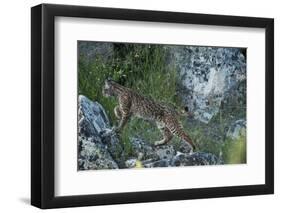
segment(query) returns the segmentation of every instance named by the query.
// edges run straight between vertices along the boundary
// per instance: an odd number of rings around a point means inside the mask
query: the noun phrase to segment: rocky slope
[[[213,154],[200,152],[190,153],[189,147],[184,143],[177,148],[171,144],[158,147],[152,146],[149,142],[137,137],[130,138],[132,149],[130,156],[125,155],[124,148],[118,136],[111,128],[109,120],[102,106],[97,102],[93,102],[86,97],[81,95],[80,94],[78,104],[78,130],[79,134],[78,139],[78,166],[79,170],[109,169],[128,168],[138,168],[143,167],[147,168],[160,167],[183,166],[212,165],[222,164],[222,160]]]

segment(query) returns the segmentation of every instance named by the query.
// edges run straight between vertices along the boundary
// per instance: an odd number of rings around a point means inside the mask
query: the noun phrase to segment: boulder
[[[153,147],[148,143],[144,140],[140,138],[134,137],[129,139],[131,140],[130,141],[132,149],[132,157],[136,158],[140,160],[154,159],[158,159],[158,157],[154,151]]]
[[[210,153],[198,152],[195,153],[189,154],[179,153],[178,152],[176,156],[174,156],[170,163],[171,166],[191,166],[210,165],[217,165],[222,164],[222,161],[214,155]]]
[[[149,163],[143,164],[145,168],[149,168],[162,167],[169,167],[170,165],[170,160],[164,159],[163,159]]]
[[[144,140],[137,138],[133,138],[131,141],[133,145],[133,158],[126,162],[127,168],[133,168],[138,160],[141,160],[143,167],[148,168],[160,167],[183,166],[211,165],[216,165],[223,164],[222,160],[216,156],[210,153],[200,152],[191,153],[190,147],[184,142],[180,144],[177,148],[171,144],[164,145],[160,146],[153,146]]]
[[[139,160],[145,161],[150,160],[154,160],[154,161],[162,159],[171,159],[176,153],[175,149],[174,149],[173,145],[168,145],[156,146],[152,145],[148,142],[140,138],[131,138],[130,143],[131,141],[132,149],[132,157],[136,158]]]
[[[158,146],[154,148],[155,155],[157,155],[158,159],[168,160],[172,159],[175,154],[176,154],[176,150],[175,150],[173,145],[161,145],[163,146]]]
[[[114,47],[112,43],[104,42],[83,41],[79,41],[78,43],[79,51],[79,55],[83,57],[86,61],[86,62],[90,62],[96,59],[99,59],[106,62],[107,61],[113,56],[113,49]],[[94,42],[94,46],[93,44]]]
[[[78,164],[78,169],[81,170],[88,170],[109,169],[117,169],[119,168],[117,164],[113,159],[109,153],[104,145],[99,142],[101,141],[97,141],[93,138],[84,138],[79,136],[78,140],[79,140]]]
[[[230,127],[228,131],[227,132],[226,136],[229,137],[234,140],[240,138],[242,136],[246,136],[246,121],[244,119],[240,119],[240,120],[235,121]]]
[[[105,129],[100,133],[102,143],[105,144],[108,151],[111,155],[112,157],[117,163],[120,168],[124,168],[125,166],[125,161],[124,148],[122,143],[120,142],[119,137],[116,133],[110,129]]]
[[[101,132],[104,132],[105,129],[109,129],[110,125],[109,120],[105,111],[101,105],[97,102],[94,102],[90,100],[86,97],[82,95],[79,95],[78,100],[78,130],[79,134],[88,137],[100,135]]]
[[[137,163],[137,159],[133,158],[134,159],[130,159],[126,160],[125,164],[126,168],[135,168]]]
[[[109,155],[113,158],[120,168],[124,168],[124,152],[123,147],[119,140],[117,135],[111,129],[108,117],[103,107],[97,102],[92,101],[83,95],[79,95],[78,100],[78,127],[79,137],[84,138],[96,138],[93,140],[89,140],[96,144],[96,146],[90,147],[91,151],[96,147],[104,146]],[[84,148],[86,149],[89,147],[87,146]]]
[[[242,49],[236,48],[203,47],[190,46],[170,46],[170,52],[171,58],[170,62],[175,64],[178,69],[180,79],[178,93],[181,98],[183,103],[193,115],[194,119],[207,123],[219,112],[221,105],[236,104],[240,106],[246,102],[246,59]]]

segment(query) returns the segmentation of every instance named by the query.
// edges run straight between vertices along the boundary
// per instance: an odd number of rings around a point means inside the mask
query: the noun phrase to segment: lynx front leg
[[[115,131],[121,131],[122,130],[129,119],[130,118],[130,114],[127,115],[126,113],[126,115],[122,114],[122,116],[118,126],[115,128]]]
[[[131,114],[130,111],[131,103],[128,96],[122,96],[119,100],[119,106],[121,106],[114,109],[116,116],[120,116],[121,118],[118,127],[115,128],[115,131],[121,131],[129,119]]]
[[[121,119],[122,115],[120,109],[119,105],[118,107],[117,105],[114,109],[114,113],[117,118],[117,119]]]
[[[167,127],[163,127],[161,128],[160,129],[160,130],[163,134],[163,139],[159,141],[157,141],[153,144],[156,146],[163,145],[167,143],[171,140],[173,136],[169,129]]]

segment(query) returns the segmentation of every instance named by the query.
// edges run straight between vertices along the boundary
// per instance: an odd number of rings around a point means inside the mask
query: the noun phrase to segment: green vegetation
[[[101,56],[97,55],[89,60],[86,55],[80,52],[79,59],[78,74],[79,84],[78,89],[80,94],[82,94],[93,100],[99,101],[105,109],[113,125],[118,124],[113,111],[117,103],[114,98],[107,98],[102,95],[102,89],[105,79],[110,77],[120,83],[156,100],[171,104],[180,109],[180,101],[177,95],[177,87],[178,77],[176,67],[167,64],[168,56],[167,51],[164,46],[160,45],[128,44],[113,44],[113,54],[108,56],[106,60]],[[225,163],[246,163],[246,138],[242,137],[235,141],[221,136],[225,135],[225,128],[229,123],[229,112],[220,113],[207,125],[200,122],[192,122],[181,116],[181,119],[186,131],[190,134],[198,146],[200,151],[210,152],[222,157]],[[131,137],[140,137],[152,143],[157,140],[161,139],[161,134],[154,124],[133,117],[125,127],[120,136],[125,148],[125,155],[129,156],[132,151],[130,140]],[[176,146],[180,145],[180,140],[174,136],[172,142]],[[230,110],[236,115],[241,115],[241,110]],[[216,137],[209,133],[213,131]]]
[[[176,88],[177,76],[175,67],[167,66],[165,62],[166,60],[166,51],[162,46],[158,45],[148,46],[150,45],[141,45],[119,44],[115,49],[114,54],[108,61],[104,61],[100,56],[95,58],[94,60],[89,61],[81,54],[79,58],[79,94],[83,94],[93,100],[98,100],[105,108],[111,120],[115,123],[116,119],[113,113],[114,106],[117,104],[115,99],[103,97],[102,93],[102,89],[105,79],[109,78],[109,77],[126,86],[141,92],[143,94],[151,97],[156,100],[171,104],[178,105],[175,94]]]
[[[241,137],[235,140],[227,139],[225,142],[222,150],[225,156],[224,155],[224,159],[225,163],[229,164],[233,164],[246,163],[246,138],[245,136],[241,136]]]
[[[184,123],[184,126],[194,140],[200,151],[213,153],[218,156],[221,156],[225,164],[229,164],[246,163],[246,134],[241,134],[238,138],[234,139],[225,136],[229,128],[229,126],[237,117],[241,118],[246,117],[246,111],[238,107],[234,107],[230,106],[223,110],[221,109],[217,115],[213,117],[211,121],[207,124],[197,121],[188,121]]]

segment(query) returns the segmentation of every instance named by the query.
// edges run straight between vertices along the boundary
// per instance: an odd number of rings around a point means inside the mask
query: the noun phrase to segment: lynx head
[[[113,87],[114,81],[110,79],[106,79],[105,82],[104,86],[103,87],[102,92],[103,96],[107,97],[114,96],[114,89]]]

